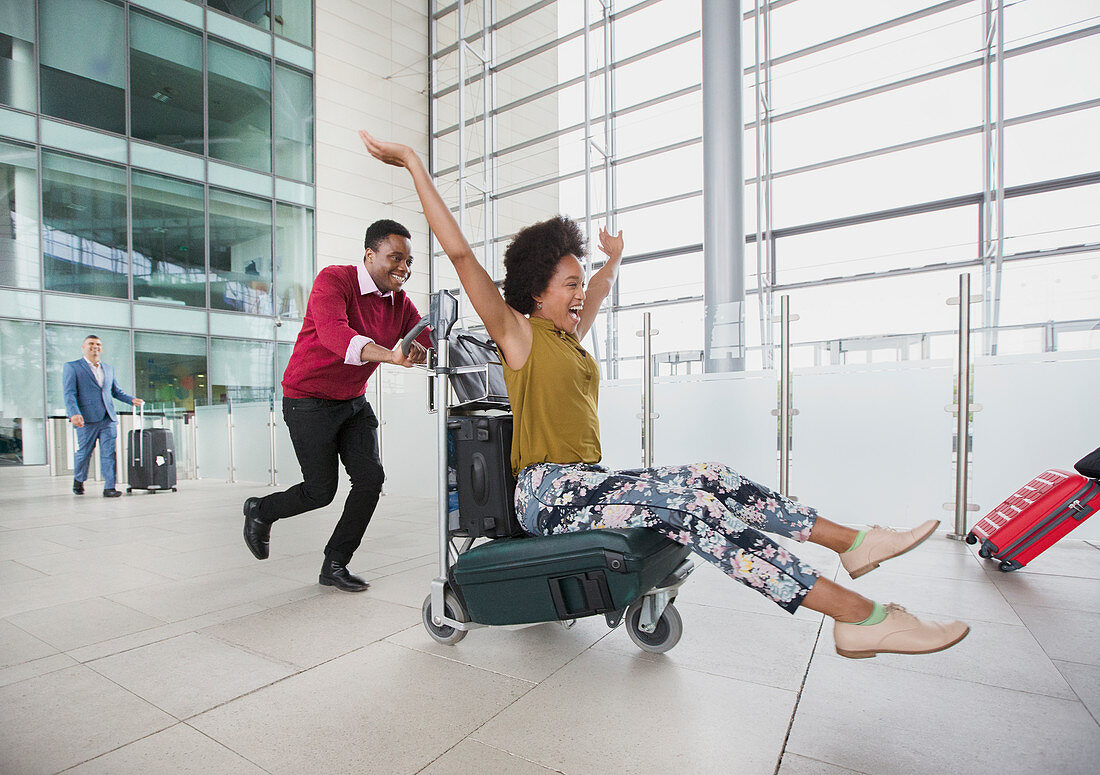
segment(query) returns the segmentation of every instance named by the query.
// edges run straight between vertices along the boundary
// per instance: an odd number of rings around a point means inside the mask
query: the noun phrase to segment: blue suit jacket
[[[115,379],[113,367],[101,361],[104,374],[104,381],[102,387],[97,383],[91,367],[84,357],[64,364],[63,371],[63,387],[66,410],[69,417],[78,414],[82,415],[86,423],[97,422],[109,417],[113,421],[118,420],[112,397],[129,404],[133,403],[133,397],[123,392]]]

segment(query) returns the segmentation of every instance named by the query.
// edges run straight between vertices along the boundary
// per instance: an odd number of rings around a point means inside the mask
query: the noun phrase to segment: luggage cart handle
[[[404,356],[409,356],[411,350],[412,342],[429,326],[430,322],[429,317],[422,317],[414,327],[401,339],[400,344],[401,351]]]

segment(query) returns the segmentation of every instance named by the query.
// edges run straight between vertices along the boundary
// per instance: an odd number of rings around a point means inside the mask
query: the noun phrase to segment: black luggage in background
[[[515,481],[511,473],[510,456],[512,437],[512,416],[508,414],[490,415],[452,415],[448,423],[448,431],[454,443],[454,458],[449,464],[454,468],[459,503],[458,524],[449,524],[450,529],[471,537],[499,538],[523,535],[524,531],[516,519],[513,504]]]
[[[151,491],[168,490],[176,491],[177,477],[173,436],[171,430],[164,428],[141,428],[129,431],[127,457],[128,484],[127,492],[131,492],[135,489],[142,489]]]

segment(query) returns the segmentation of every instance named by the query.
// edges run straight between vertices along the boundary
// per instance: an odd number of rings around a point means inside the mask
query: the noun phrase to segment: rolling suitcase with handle
[[[127,456],[128,494],[137,488],[150,491],[169,490],[176,491],[177,478],[173,435],[170,429],[162,428],[143,428],[144,414],[135,410],[135,423],[137,427],[128,433]]]
[[[978,522],[965,538],[969,544],[982,543],[978,553],[983,557],[1000,560],[1000,570],[1007,572],[1021,568],[1083,522],[1100,507],[1100,481],[1079,474],[1058,469],[1049,469],[1027,483]]]

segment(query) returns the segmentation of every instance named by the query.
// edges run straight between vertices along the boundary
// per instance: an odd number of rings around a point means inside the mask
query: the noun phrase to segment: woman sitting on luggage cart
[[[408,169],[430,226],[455,269],[466,293],[501,353],[507,390],[513,413],[512,467],[517,478],[516,511],[527,532],[538,536],[605,528],[648,527],[688,547],[733,578],[752,587],[792,614],[800,605],[833,617],[837,653],[852,658],[874,657],[877,653],[929,654],[957,644],[970,630],[964,622],[922,622],[897,604],[878,604],[825,578],[760,531],[816,543],[836,551],[853,579],[913,548],[934,533],[938,520],[904,532],[878,527],[860,531],[839,525],[716,462],[614,472],[602,467],[597,410],[599,372],[596,362],[581,344],[617,276],[624,240],[600,229],[600,249],[608,258],[586,287],[580,259],[585,253],[584,239],[576,223],[560,216],[522,229],[505,250],[504,298],[475,256],[417,154],[405,145],[380,141],[360,131],[365,147],[377,160]]]

